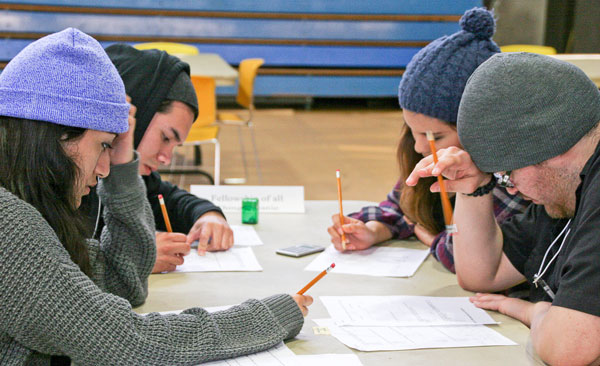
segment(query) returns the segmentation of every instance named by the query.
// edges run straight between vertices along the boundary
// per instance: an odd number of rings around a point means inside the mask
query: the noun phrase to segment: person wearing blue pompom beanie
[[[136,121],[127,101],[123,82],[111,60],[96,40],[77,29],[69,28],[31,43],[12,59],[0,76],[0,365],[190,365],[262,351],[298,334],[312,300],[311,296],[278,294],[259,300],[250,300],[224,311],[210,313],[200,308],[186,309],[183,314],[160,314],[138,315],[131,307],[143,304],[148,293],[148,278],[156,258],[154,219],[142,179],[138,173],[140,157],[133,147]],[[87,217],[79,210],[82,198],[95,186],[102,202],[105,225],[98,240],[89,239]]]
[[[439,175],[447,176],[446,189],[457,194],[454,218],[459,234],[453,238],[458,283],[466,290],[481,292],[470,298],[477,307],[501,312],[520,321],[531,329],[531,342],[536,352],[545,363],[555,365],[600,365],[600,169],[600,92],[596,84],[574,65],[545,55],[518,52],[496,54],[480,65],[469,78],[459,104],[457,130],[463,149],[456,147],[440,150],[437,163],[430,157],[422,158],[406,181],[406,185],[415,185],[421,178]],[[526,211],[500,224],[494,219],[492,205],[493,200],[486,187],[497,182],[506,187],[508,193],[521,195],[532,202]],[[525,281],[530,284],[529,301],[493,293]]]
[[[360,212],[351,214],[345,220],[345,225],[339,226],[339,214],[332,215],[333,225],[327,229],[337,250],[341,250],[341,232],[345,232],[348,242],[346,246],[347,250],[362,250],[389,239],[401,239],[414,235],[425,244],[431,247],[431,252],[445,267],[454,272],[452,237],[445,234],[440,195],[429,192],[430,181],[423,181],[415,187],[408,187],[403,183],[421,157],[431,154],[425,132],[431,130],[434,134],[437,148],[460,146],[456,126],[459,105],[462,93],[469,77],[478,66],[490,57],[501,51],[491,39],[495,29],[493,14],[484,8],[475,8],[465,12],[460,21],[461,30],[451,35],[436,39],[417,53],[408,64],[399,86],[399,100],[403,113],[404,122],[397,150],[397,155],[401,174],[399,179],[385,201],[376,206],[365,207]],[[493,189],[496,219],[503,221],[515,214],[524,210],[528,202],[514,195],[508,194],[505,189],[497,187]]]

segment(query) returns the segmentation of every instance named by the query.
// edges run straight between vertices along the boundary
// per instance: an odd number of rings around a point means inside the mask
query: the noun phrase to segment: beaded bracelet
[[[491,192],[495,187],[497,185],[496,178],[492,175],[491,179],[486,185],[479,187],[473,192],[469,194],[464,195],[469,196],[476,197],[485,195]]]

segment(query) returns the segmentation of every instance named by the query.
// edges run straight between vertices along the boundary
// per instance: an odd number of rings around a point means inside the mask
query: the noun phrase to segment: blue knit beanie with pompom
[[[0,116],[5,116],[49,122],[64,125],[114,133],[122,133],[128,130],[129,105],[126,100],[125,88],[118,72],[99,43],[90,36],[75,28],[69,28],[59,32],[46,36],[30,44],[11,60],[0,75]]]
[[[399,86],[399,101],[401,108],[442,120],[456,125],[460,99],[468,79],[476,68],[494,54],[500,52],[499,47],[491,39],[495,30],[495,24],[493,13],[483,8],[474,8],[465,12],[460,21],[461,30],[449,36],[444,36],[435,40],[419,51],[408,64]]]

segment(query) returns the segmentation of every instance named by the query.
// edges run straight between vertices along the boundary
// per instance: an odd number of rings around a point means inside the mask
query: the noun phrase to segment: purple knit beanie
[[[495,30],[495,24],[493,13],[483,8],[474,8],[465,12],[459,23],[462,29],[454,34],[436,39],[418,52],[409,63],[402,77],[399,87],[399,101],[401,108],[420,113],[451,123],[456,125],[460,99],[468,79],[476,68],[494,54],[500,52],[499,47],[491,39]]]
[[[126,101],[125,89],[119,74],[99,43],[91,37],[77,29],[69,28],[60,32],[48,35],[30,44],[11,60],[0,75],[0,115],[49,122],[64,125],[114,133],[122,133],[128,131],[128,121],[129,105]]]

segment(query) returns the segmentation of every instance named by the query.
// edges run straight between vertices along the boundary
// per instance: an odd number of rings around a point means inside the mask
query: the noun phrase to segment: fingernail
[[[439,170],[438,168],[434,168],[431,173],[433,174],[431,175],[437,175],[439,174]]]

